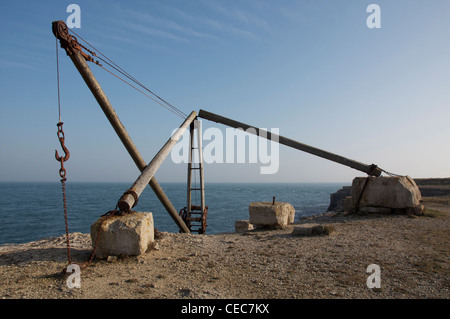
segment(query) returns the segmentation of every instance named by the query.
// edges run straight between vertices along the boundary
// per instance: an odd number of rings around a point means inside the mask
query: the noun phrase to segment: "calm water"
[[[248,206],[251,201],[271,201],[274,195],[276,200],[290,203],[295,207],[297,220],[302,216],[317,214],[325,211],[329,204],[330,194],[341,188],[342,184],[228,184],[206,183],[206,204],[209,208],[207,234],[234,231],[235,220],[248,219]],[[0,244],[11,243],[22,243],[52,236],[59,236],[65,233],[64,214],[62,200],[61,183],[0,183]],[[126,183],[66,183],[69,223],[69,231],[89,233],[91,224],[97,220],[100,215],[115,208],[117,201],[130,184]],[[141,194],[138,205],[133,210],[152,212],[156,229],[161,231],[178,232],[178,228],[149,187]],[[186,205],[186,183],[161,183],[162,188],[178,211]],[[193,204],[198,203],[199,195],[193,194]]]

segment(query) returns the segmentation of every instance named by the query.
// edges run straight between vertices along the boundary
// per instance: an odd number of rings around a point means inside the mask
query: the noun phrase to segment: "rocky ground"
[[[66,278],[60,275],[67,265],[67,259],[64,236],[18,245],[8,245],[0,247],[0,298],[27,298],[169,298],[220,298],[272,298],[288,299],[309,298],[450,298],[450,267],[449,260],[450,214],[428,211],[429,216],[409,217],[404,215],[374,216],[357,216],[341,214],[326,214],[307,219],[303,223],[333,224],[335,231],[326,236],[298,237],[290,235],[295,225],[277,230],[257,230],[242,234],[192,235],[187,234],[159,233],[156,248],[138,257],[112,258],[105,260],[94,260],[90,266],[81,270],[81,288],[68,288]],[[81,265],[89,258],[91,251],[90,234],[73,233],[71,255],[73,262]],[[381,289],[369,289],[366,284],[369,275],[366,271],[369,264],[378,264],[381,269]]]

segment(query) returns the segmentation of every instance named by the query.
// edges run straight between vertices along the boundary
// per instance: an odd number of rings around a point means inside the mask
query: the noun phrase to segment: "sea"
[[[319,214],[326,211],[330,202],[330,194],[340,189],[344,185],[335,183],[271,183],[267,184],[245,183],[205,183],[205,200],[208,207],[206,234],[214,234],[234,231],[235,220],[249,220],[248,207],[251,202],[262,201],[272,201],[274,195],[277,201],[290,203],[296,209],[296,222],[302,217]],[[56,237],[65,234],[65,222],[62,190],[61,183],[57,182],[40,183],[0,182],[0,245],[14,243],[24,243],[50,237]],[[94,183],[66,182],[66,195],[69,232],[90,233],[90,225],[106,212],[114,209],[120,197],[131,185],[127,183]],[[179,232],[179,229],[157,198],[150,187],[146,187],[140,197],[134,211],[153,212],[154,226],[160,231],[171,232]],[[186,206],[186,183],[159,183],[177,211]],[[200,193],[193,190],[192,204],[200,204]]]

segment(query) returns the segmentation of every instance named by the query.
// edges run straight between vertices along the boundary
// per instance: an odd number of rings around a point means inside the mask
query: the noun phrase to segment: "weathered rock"
[[[323,225],[317,225],[313,227],[312,228],[312,234],[314,235],[318,235],[323,234],[324,230],[325,229]]]
[[[345,210],[345,202],[347,197],[352,195],[351,194],[351,186],[345,186],[341,188],[341,189],[334,193],[330,194],[330,204],[327,210],[328,211],[340,212]]]
[[[358,211],[359,213],[368,214],[388,214],[392,213],[392,209],[384,207],[372,207],[368,206],[370,207],[360,207]]]
[[[94,247],[98,236],[99,236],[98,245],[96,249],[96,256],[100,259],[111,255],[115,256],[120,255],[141,255],[148,249],[150,244],[154,241],[154,229],[152,212],[134,212],[121,216],[110,216],[100,217],[96,222],[91,225],[91,234],[92,246]]]
[[[292,235],[295,236],[311,236],[312,234],[312,230],[314,226],[317,226],[317,224],[304,224],[300,226],[295,226],[292,232]]]
[[[333,225],[325,225],[324,228],[323,233],[324,235],[328,235],[335,231],[335,226]]]
[[[293,206],[288,203],[280,202],[276,202],[273,206],[273,202],[252,202],[249,206],[249,222],[257,227],[269,227],[284,226],[294,222],[295,216],[295,210]]]
[[[420,207],[421,194],[419,189],[413,179],[408,176],[383,177],[358,177],[353,180],[352,187],[352,210],[356,207],[359,198],[367,178],[369,179],[358,206],[360,210],[366,207],[372,207],[390,209],[402,209]]]
[[[235,232],[238,233],[246,232],[254,229],[253,225],[247,220],[239,220],[235,222]]]
[[[294,236],[304,236],[323,235],[327,235],[334,231],[334,227],[329,225],[309,224],[302,224],[302,225],[294,227],[292,234]]]

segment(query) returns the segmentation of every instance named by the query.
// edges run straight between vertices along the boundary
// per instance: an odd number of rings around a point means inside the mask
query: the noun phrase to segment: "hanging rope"
[[[58,102],[58,106],[59,120],[57,124],[57,135],[61,146],[64,152],[64,156],[59,156],[58,152],[59,151],[55,150],[55,159],[61,163],[61,167],[59,171],[59,174],[61,178],[63,201],[64,214],[65,222],[66,238],[67,250],[68,263],[71,264],[70,245],[69,233],[68,224],[68,217],[66,195],[66,190],[65,186],[66,178],[66,170],[63,164],[70,158],[70,153],[65,145],[65,137],[63,129],[63,123],[61,120],[60,92],[59,69],[58,46],[58,40],[56,40],[56,50],[57,72],[57,80]]]
[[[98,58],[102,61],[107,65],[128,79],[133,82],[138,86],[149,93],[155,97],[152,97],[128,82],[124,79],[118,75],[107,69],[99,63],[95,63],[109,73],[122,81],[152,100],[170,111],[178,116],[185,119],[188,115],[181,110],[165,100],[144,85],[119,66],[109,58],[98,50],[91,44],[76,33],[72,30],[69,29],[69,32],[73,33],[76,37],[83,41],[90,47],[95,51],[91,50],[79,43],[80,46],[92,55]],[[99,55],[96,54],[98,51]]]

